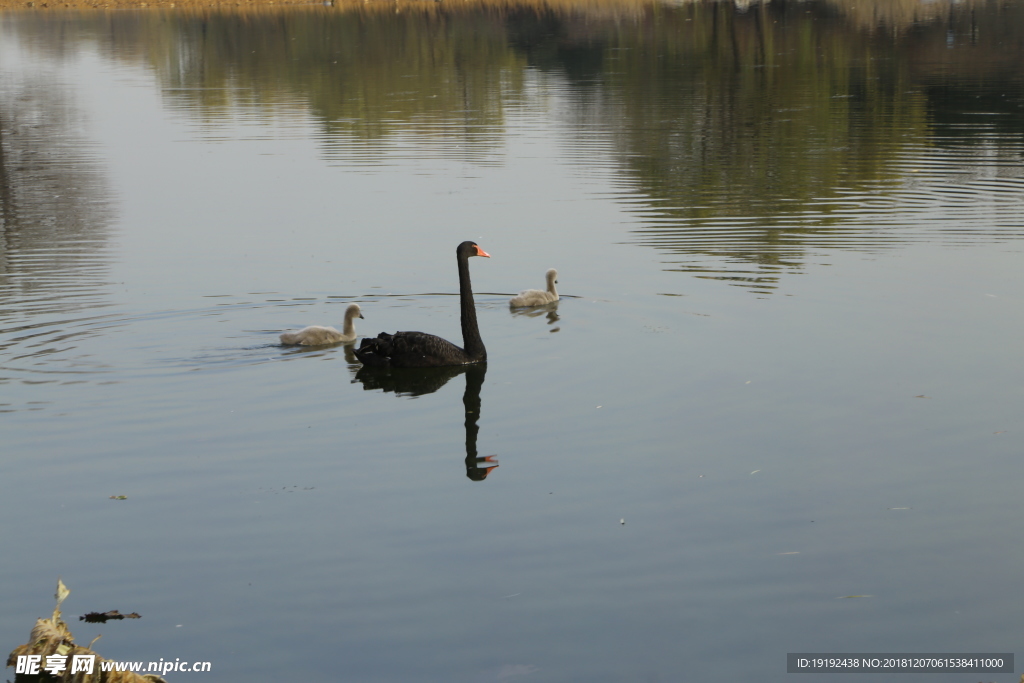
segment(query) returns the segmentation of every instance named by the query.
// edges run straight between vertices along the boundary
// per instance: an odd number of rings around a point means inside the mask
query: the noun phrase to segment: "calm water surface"
[[[786,652],[1015,652],[1020,641],[1022,551],[1024,263],[1024,6],[1016,3],[839,4],[811,3],[527,6],[368,5],[257,12],[0,13],[0,391],[3,641],[12,650],[50,610],[57,575],[74,591],[63,607],[77,640],[114,659],[211,661],[213,673],[168,675],[170,680],[525,681],[786,680]],[[493,256],[470,261],[487,366],[425,376],[367,374],[345,346],[297,350],[277,345],[279,332],[311,324],[339,325],[346,304],[361,304],[360,334],[415,328],[460,340],[454,247],[472,238]],[[553,310],[510,312],[507,297],[542,280],[556,266],[563,298]],[[142,620],[88,626],[75,615],[112,609],[143,614]],[[929,680],[1016,681],[1014,674],[933,675]]]

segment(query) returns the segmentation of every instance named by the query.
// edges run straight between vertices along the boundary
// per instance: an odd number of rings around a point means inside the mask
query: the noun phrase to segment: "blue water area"
[[[61,607],[76,641],[115,661],[210,661],[210,674],[168,674],[168,680],[333,680],[379,682],[786,680],[786,653],[1012,653],[1019,642],[1021,548],[1014,531],[1021,517],[1024,300],[1024,138],[1020,7],[1014,4],[929,2],[913,14],[820,2],[760,3],[323,6],[245,10],[0,13],[0,516],[3,526],[1,639],[12,651],[51,610],[58,576],[72,591]],[[360,304],[359,335],[420,329],[462,343],[455,246],[472,239],[492,256],[469,260],[486,365],[416,372],[364,369],[349,346],[283,347],[279,334],[313,324],[339,326],[349,303]],[[544,308],[510,309],[508,299],[555,267],[561,300]],[[143,618],[91,625],[75,617],[115,609]],[[1013,674],[970,673],[971,680],[1014,682]],[[854,681],[855,675],[805,674],[806,681]]]

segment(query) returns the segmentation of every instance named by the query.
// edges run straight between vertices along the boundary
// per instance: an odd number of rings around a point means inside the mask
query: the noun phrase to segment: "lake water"
[[[73,591],[62,608],[77,641],[112,659],[210,661],[211,673],[168,674],[168,680],[517,681],[785,681],[787,652],[1014,652],[1020,642],[1024,457],[1024,71],[1024,4],[1012,3],[527,4],[396,3],[255,10],[0,13],[0,398],[3,642],[12,650],[50,610],[58,575]],[[298,349],[278,345],[279,332],[312,324],[339,325],[347,303],[361,304],[360,335],[416,328],[460,342],[455,245],[469,238],[493,256],[470,261],[487,366],[426,376],[366,374],[346,346]],[[508,296],[535,287],[554,266],[563,298],[553,310],[511,312]],[[86,625],[74,616],[111,609],[142,614],[139,620]],[[1014,674],[936,674],[928,680],[1016,682]],[[800,681],[854,681],[857,675],[805,674]]]

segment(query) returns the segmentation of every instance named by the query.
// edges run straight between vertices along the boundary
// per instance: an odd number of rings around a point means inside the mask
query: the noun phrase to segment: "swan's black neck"
[[[461,320],[463,335],[464,349],[468,356],[475,361],[481,361],[486,360],[486,351],[480,335],[476,315],[475,304],[473,296],[468,263],[469,256],[460,248],[457,255],[460,289]]]

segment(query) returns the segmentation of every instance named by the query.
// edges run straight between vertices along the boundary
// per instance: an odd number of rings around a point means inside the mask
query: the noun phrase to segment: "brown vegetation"
[[[56,597],[56,606],[50,619],[39,618],[31,631],[29,642],[14,649],[8,657],[7,667],[15,667],[19,656],[40,656],[45,667],[49,657],[57,658],[64,657],[63,672],[52,676],[44,671],[38,677],[40,681],[58,681],[62,683],[167,683],[162,677],[150,674],[142,675],[129,671],[101,671],[101,662],[106,661],[90,649],[74,643],[72,634],[63,620],[60,608],[61,604],[71,591],[59,579]],[[72,658],[76,656],[93,658],[94,664],[92,672],[72,672]]]
[[[658,0],[318,0],[0,0],[0,10],[47,10],[51,11],[93,9],[158,9],[175,8],[273,11],[277,8],[324,7],[377,9],[400,12],[405,9],[422,9],[426,6],[443,4],[446,9],[480,7],[500,8],[505,7],[534,7],[538,8],[588,10],[626,9],[658,4]]]
[[[308,0],[0,0],[0,10],[42,10],[57,11],[64,10],[115,9],[180,8],[237,8],[242,9],[281,6],[312,5]]]

